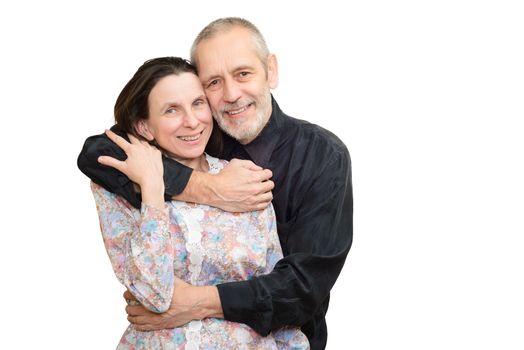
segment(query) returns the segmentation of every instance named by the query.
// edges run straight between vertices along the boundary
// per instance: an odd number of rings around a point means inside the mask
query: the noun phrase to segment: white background
[[[335,132],[347,145],[352,156],[355,209],[354,244],[339,280],[334,288],[328,317],[329,333],[328,349],[524,349],[524,126],[524,13],[519,1],[407,1],[370,0],[341,2],[245,1],[170,1],[16,1],[0,4],[0,77],[2,221],[0,251],[0,347],[4,349],[113,349],[126,326],[122,288],[114,277],[100,237],[94,203],[86,178],[76,168],[76,157],[86,137],[112,125],[112,107],[119,91],[144,60],[165,55],[188,56],[189,47],[198,30],[215,18],[234,15],[246,17],[259,26],[280,63],[280,86],[273,93],[286,113],[321,125]]]

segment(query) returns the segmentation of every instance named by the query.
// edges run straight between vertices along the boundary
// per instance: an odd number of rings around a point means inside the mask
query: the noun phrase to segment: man
[[[341,270],[352,242],[352,213],[353,209],[350,160],[346,147],[335,135],[315,125],[284,115],[270,93],[278,84],[278,69],[276,57],[268,51],[265,41],[256,27],[248,21],[237,18],[225,18],[214,21],[200,32],[192,47],[191,58],[197,68],[214,116],[225,135],[223,151],[218,156],[228,160],[238,158],[255,162],[233,161],[223,177],[193,172],[174,162],[164,159],[167,200],[173,196],[177,199],[209,204],[233,211],[251,210],[265,206],[271,199],[272,181],[267,181],[271,173],[259,167],[270,169],[274,183],[273,200],[277,218],[278,232],[284,255],[270,274],[243,281],[201,287],[191,286],[181,281],[176,282],[171,308],[167,313],[156,315],[139,306],[127,306],[129,320],[143,330],[177,327],[194,319],[209,317],[223,317],[230,321],[245,323],[262,335],[286,325],[299,326],[308,338],[312,349],[324,349],[327,341],[326,313],[329,301],[329,293]],[[122,195],[137,207],[141,202],[131,184],[122,174],[96,163],[100,154],[113,155],[122,160],[126,158],[124,153],[100,135],[88,139],[79,158],[79,168],[95,181],[112,191]],[[105,157],[105,165],[125,166],[125,162]],[[242,201],[249,198],[247,205]]]

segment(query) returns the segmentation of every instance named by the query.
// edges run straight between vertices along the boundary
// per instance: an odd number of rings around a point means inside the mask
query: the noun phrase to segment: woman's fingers
[[[143,141],[140,140],[131,134],[128,134],[128,136],[131,142],[131,144],[141,144]]]
[[[126,290],[123,294],[124,299],[129,300],[135,300],[135,301],[137,300],[131,292],[127,289]]]
[[[101,164],[114,168],[122,172],[124,172],[123,170],[125,166],[125,161],[121,161],[115,158],[108,156],[99,156],[97,161]]]
[[[100,156],[97,161],[104,165],[114,168],[124,174],[133,182],[142,187],[146,182],[150,185],[153,180],[157,186],[162,181],[163,171],[163,167],[161,157],[161,153],[157,148],[142,140],[132,135],[128,134],[130,143],[124,138],[107,129],[105,135],[126,153],[127,157],[124,161],[108,156]]]
[[[105,132],[109,139],[110,139],[122,149],[127,155],[127,151],[129,147],[130,143],[128,142],[123,138],[110,130],[106,130]]]

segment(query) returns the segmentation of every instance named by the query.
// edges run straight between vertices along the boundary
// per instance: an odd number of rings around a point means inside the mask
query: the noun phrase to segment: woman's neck
[[[205,152],[198,157],[189,159],[183,159],[175,156],[169,155],[167,156],[173,159],[186,166],[198,171],[206,172],[209,170],[209,166],[206,157]]]

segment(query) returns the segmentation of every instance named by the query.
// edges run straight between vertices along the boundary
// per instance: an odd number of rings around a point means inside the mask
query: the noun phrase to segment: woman
[[[97,206],[105,246],[117,277],[143,306],[154,312],[165,312],[169,307],[174,288],[175,276],[193,285],[207,285],[247,279],[253,276],[268,273],[282,256],[276,229],[275,215],[271,206],[262,211],[234,214],[204,205],[176,201],[164,202],[163,169],[161,159],[161,152],[196,170],[219,173],[226,163],[203,153],[212,134],[213,122],[208,104],[194,67],[181,58],[165,57],[147,61],[138,70],[119,95],[115,107],[116,124],[129,134],[133,149],[128,155],[126,166],[121,169],[137,186],[142,195],[142,207],[138,211],[123,199],[93,183],[92,188]],[[137,331],[130,324],[122,338],[117,349],[309,349],[306,336],[295,328],[280,329],[263,338],[246,325],[208,317],[201,321],[193,321],[180,328],[146,332]],[[126,150],[127,142],[108,131],[108,136]]]

